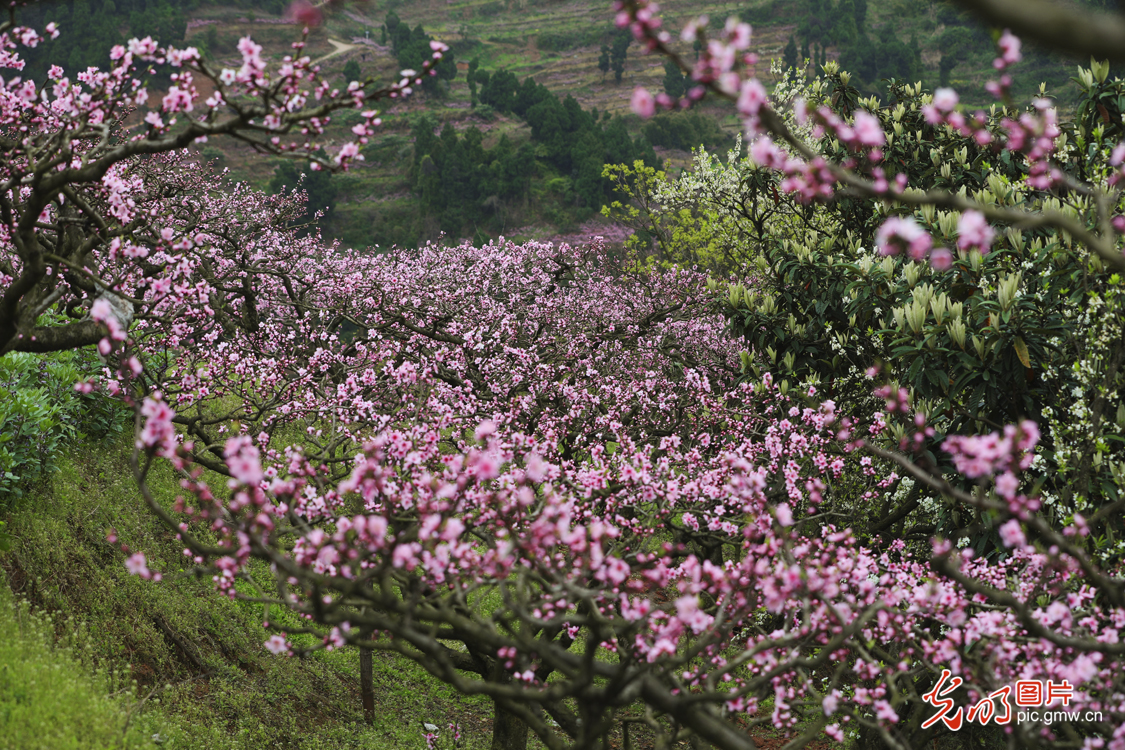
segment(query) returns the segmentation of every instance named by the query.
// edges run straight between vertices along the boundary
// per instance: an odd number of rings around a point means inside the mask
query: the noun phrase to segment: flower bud
[[[1096,61],[1091,58],[1091,73],[1098,83],[1104,83],[1107,79],[1110,68],[1109,61]]]
[[[949,302],[948,297],[944,292],[939,295],[933,296],[930,301],[931,310],[938,325],[942,324],[947,311]]]
[[[903,277],[911,288],[915,287],[921,272],[921,266],[918,264],[911,261],[903,265]]]
[[[986,351],[986,347],[983,341],[975,335],[971,337],[973,345],[979,358],[983,360],[985,357]]]
[[[963,320],[958,317],[951,321],[947,328],[951,337],[956,344],[964,350],[966,335],[966,327]]]
[[[885,276],[889,279],[891,278],[894,272],[895,263],[893,257],[889,256],[885,256],[881,262],[880,266]]]

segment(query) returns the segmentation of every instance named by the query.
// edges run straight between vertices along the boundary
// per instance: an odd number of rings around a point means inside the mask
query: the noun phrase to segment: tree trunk
[[[360,677],[362,701],[366,723],[372,725],[374,720],[374,702],[373,679],[372,650],[360,647]]]
[[[495,700],[491,750],[526,750],[528,742],[529,728],[522,720],[504,710]]]
[[[708,741],[696,735],[691,735],[688,740],[692,750],[711,750],[712,746]]]

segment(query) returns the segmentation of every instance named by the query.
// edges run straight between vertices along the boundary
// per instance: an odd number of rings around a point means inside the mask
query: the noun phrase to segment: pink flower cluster
[[[950,453],[959,472],[971,478],[991,477],[1002,471],[1028,469],[1033,456],[1031,452],[1038,443],[1040,435],[1036,422],[1025,420],[1019,426],[1009,425],[1004,432],[978,436],[949,436],[943,444],[943,449]]]

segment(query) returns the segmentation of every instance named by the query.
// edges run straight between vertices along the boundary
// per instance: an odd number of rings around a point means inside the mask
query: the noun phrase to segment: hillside
[[[397,14],[405,25],[417,26],[453,47],[460,70],[442,97],[421,95],[388,109],[384,136],[369,147],[366,166],[340,179],[337,213],[324,225],[347,245],[411,243],[437,237],[436,222],[419,211],[414,192],[400,165],[413,154],[407,128],[411,119],[424,111],[461,132],[478,127],[488,148],[507,135],[517,145],[530,139],[529,129],[519,118],[471,107],[466,62],[476,57],[482,71],[508,70],[521,80],[530,75],[560,97],[571,96],[585,109],[624,115],[633,133],[640,133],[642,124],[628,112],[629,92],[638,85],[661,91],[664,74],[662,59],[642,56],[634,45],[628,51],[621,83],[598,69],[598,58],[603,46],[613,42],[610,10],[601,2],[441,2],[430,0],[414,3],[378,3],[333,14],[314,35],[318,50],[326,50],[325,40],[335,40],[337,51],[322,62],[328,69],[340,69],[357,56],[364,74],[393,75],[396,66],[381,32],[388,11]],[[784,59],[791,38],[814,59],[837,59],[860,68],[857,55],[870,55],[866,69],[871,79],[860,86],[873,93],[882,90],[878,78],[890,75],[920,79],[931,88],[945,80],[963,91],[967,101],[988,104],[984,83],[992,77],[992,44],[972,22],[944,5],[898,0],[867,3],[864,30],[875,42],[836,43],[824,21],[855,3],[794,3],[771,0],[753,3],[668,2],[662,5],[670,28],[678,28],[691,14],[706,13],[718,24],[735,14],[755,25],[754,50],[760,55],[759,75],[770,81],[770,59]],[[542,238],[568,233],[577,240],[612,231],[597,222],[588,223],[592,212],[576,209],[565,190],[551,188],[568,175],[542,172],[521,203],[507,206],[501,220],[491,220],[484,234]],[[1067,70],[1059,61],[1031,51],[1015,90],[1017,99],[1031,97],[1043,79],[1067,101],[1071,94]],[[708,104],[702,112],[733,136],[740,124],[728,106]],[[658,157],[683,167],[688,161],[687,151],[658,149]],[[267,166],[251,173],[237,157],[230,166],[264,186]],[[917,59],[902,61],[908,47]],[[691,49],[683,44],[683,54],[690,59]],[[203,32],[197,25],[189,38]],[[355,46],[340,50],[341,41]],[[903,64],[909,72],[895,72]]]
[[[594,234],[620,235],[597,217],[599,207],[610,195],[579,197],[569,162],[548,163],[523,118],[488,107],[473,107],[467,73],[472,59],[486,75],[505,69],[521,81],[530,76],[560,98],[572,97],[584,111],[620,117],[634,137],[642,135],[643,123],[629,112],[629,96],[635,85],[662,91],[665,74],[662,58],[643,56],[635,43],[627,48],[620,82],[599,68],[599,56],[615,42],[609,5],[591,0],[540,1],[504,0],[378,0],[325,11],[322,25],[312,29],[306,51],[343,84],[345,70],[382,81],[395,77],[400,67],[384,24],[393,13],[405,27],[450,44],[456,67],[433,92],[421,92],[386,109],[381,132],[364,151],[366,161],[349,174],[334,176],[328,195],[313,197],[313,204],[330,209],[319,225],[326,235],[352,247],[411,245],[447,232],[447,236],[587,239]],[[670,1],[661,5],[668,28],[678,29],[690,15],[707,14],[716,30],[733,14],[753,24],[759,76],[770,81],[770,60],[811,60],[811,66],[833,58],[855,73],[860,89],[877,95],[886,76],[920,80],[931,89],[944,81],[956,86],[967,102],[988,105],[984,84],[991,76],[992,45],[987,33],[950,5],[916,0],[755,0],[743,3]],[[452,220],[419,201],[419,186],[407,167],[415,157],[411,127],[423,113],[433,118],[435,135],[448,123],[461,136],[477,128],[486,152],[506,138],[514,151],[524,144],[540,149],[523,167],[528,184],[513,197],[480,194],[470,216]],[[263,45],[265,55],[279,61],[300,31],[271,0],[261,0],[246,6],[176,4],[146,7],[151,19],[132,10],[128,25],[114,26],[107,13],[126,19],[111,0],[89,0],[99,31],[80,42],[85,64],[100,59],[95,48],[132,33],[167,33],[200,47],[217,65],[238,66],[237,40],[247,34]],[[1066,103],[1071,99],[1068,69],[1058,60],[1029,50],[1013,91],[1018,102],[1034,95],[1041,80]],[[202,147],[200,156],[263,189],[269,189],[278,163],[253,159],[249,146]],[[731,107],[707,102],[698,110],[727,136],[708,145],[724,151],[740,127]],[[682,168],[689,162],[688,143],[656,142],[656,158]],[[86,0],[62,7],[64,36],[56,44],[75,44],[65,36],[66,26],[87,22]],[[345,114],[329,129],[325,142],[329,147],[352,123]],[[292,170],[285,179],[273,180],[273,190],[296,181]],[[49,43],[38,55],[44,61],[53,54]],[[680,44],[685,58],[693,56],[689,45]],[[46,21],[52,10],[35,10]]]
[[[107,438],[71,444],[53,476],[29,489],[21,500],[0,495],[0,513],[8,551],[0,553],[0,626],[6,634],[0,646],[0,745],[23,750],[106,747],[217,750],[423,747],[424,723],[461,724],[468,748],[482,747],[490,726],[490,705],[457,695],[410,662],[390,654],[374,654],[375,721],[365,724],[360,696],[358,656],[353,648],[296,660],[270,655],[264,648],[263,617],[298,626],[288,613],[263,611],[260,606],[226,600],[211,591],[211,582],[190,576],[179,546],[140,500],[128,464],[131,440]],[[174,573],[156,586],[130,576],[106,536],[108,529]],[[155,483],[163,501],[171,503],[177,489],[175,476],[165,469]]]

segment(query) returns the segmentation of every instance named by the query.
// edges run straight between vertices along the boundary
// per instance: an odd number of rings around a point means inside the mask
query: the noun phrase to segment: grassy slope
[[[174,539],[143,506],[128,470],[126,443],[78,446],[62,459],[60,471],[5,514],[13,548],[0,557],[0,707],[0,745],[18,750],[38,748],[107,747],[127,738],[126,747],[150,747],[155,733],[165,748],[212,750],[242,748],[423,748],[422,722],[444,725],[458,720],[465,728],[468,749],[487,743],[490,726],[491,706],[455,695],[411,663],[387,655],[375,654],[376,722],[371,728],[363,724],[358,687],[358,657],[355,651],[320,652],[304,660],[276,657],[263,650],[262,608],[218,597],[208,582],[176,575],[184,563]],[[153,585],[126,574],[120,553],[104,539],[112,526],[124,542],[147,553],[153,568],[166,571],[166,581]],[[32,629],[28,646],[10,625],[13,595],[51,619]],[[73,645],[79,656],[42,649],[44,627],[64,646]],[[47,728],[78,743],[52,740],[45,745],[28,738],[9,745],[8,737],[34,738]],[[170,472],[154,480],[159,496],[170,501],[176,489]],[[144,730],[123,735],[124,717],[131,711]],[[283,614],[275,611],[271,618],[284,625]],[[28,698],[39,708],[25,710]],[[141,708],[137,701],[152,693]]]
[[[126,468],[127,444],[79,447],[63,460],[61,471],[6,514],[14,549],[0,557],[7,584],[0,587],[0,737],[13,748],[157,747],[194,748],[353,748],[422,747],[421,722],[462,722],[469,748],[487,743],[490,706],[456,696],[409,663],[376,655],[377,722],[370,729],[361,722],[355,652],[322,653],[302,661],[277,658],[262,650],[261,610],[213,596],[208,582],[173,577],[155,586],[126,575],[119,554],[104,540],[107,527],[116,527],[124,541],[149,553],[154,568],[174,572],[183,566],[175,541],[142,507]],[[596,70],[599,30],[610,29],[608,5],[588,0],[533,5],[425,0],[398,6],[399,16],[449,42],[463,41],[488,70],[506,66],[598,110],[624,111],[632,85],[660,86],[660,61],[630,53],[625,81],[619,86]],[[446,101],[414,100],[389,108],[384,136],[368,152],[369,164],[340,179],[340,226],[351,227],[344,240],[364,245],[364,222],[408,220],[414,208],[401,169],[411,154],[406,117],[427,108],[462,129],[474,123],[467,109],[468,89],[460,76]],[[904,35],[918,33],[931,86],[936,80],[937,51],[933,41],[941,30],[923,5],[912,0],[870,0],[873,23],[895,22]],[[294,37],[294,28],[242,23],[231,8],[204,8],[199,16],[222,20],[220,60],[233,62],[232,41],[249,32],[277,56]],[[387,5],[374,2],[365,12],[337,15],[311,37],[310,52],[318,57],[333,51],[328,38],[349,41],[363,35],[365,17],[376,30]],[[778,55],[794,26],[778,5],[771,21],[756,25],[755,47],[764,60]],[[384,50],[361,48],[324,60],[324,69],[337,74],[348,60],[365,53],[364,73],[390,75],[396,67]],[[740,7],[767,5],[674,0],[664,3],[671,26],[689,12],[722,17]],[[235,146],[221,153],[237,174],[264,187],[273,167]],[[980,89],[988,76],[988,54],[978,54],[954,70],[953,84],[969,91]],[[504,131],[517,140],[529,137],[525,127],[504,117],[477,123],[493,142]],[[175,495],[175,481],[163,475],[156,486],[166,500]],[[40,620],[12,603],[9,590],[40,612]],[[1057,83],[1067,75],[1062,67],[1049,71]]]
[[[126,701],[110,698],[117,675],[84,662],[81,637],[68,636],[66,647],[54,648],[54,623],[51,617],[31,611],[26,605],[15,606],[6,590],[0,590],[0,659],[0,732],[6,747],[28,750],[68,750],[82,748],[109,748],[120,745],[130,748],[152,745],[145,740],[156,732],[149,716],[133,721]]]
[[[424,747],[423,722],[441,726],[442,747],[449,746],[448,723],[461,724],[461,750],[487,747],[490,741],[492,707],[486,699],[461,697],[410,662],[391,654],[374,654],[375,723],[363,724],[358,687],[358,656],[353,649],[316,653],[305,659],[276,657],[265,651],[262,607],[218,596],[209,583],[183,575],[184,562],[174,538],[143,505],[128,466],[128,439],[109,444],[76,446],[60,459],[58,472],[1,513],[11,540],[11,550],[0,554],[0,746],[7,750],[168,750],[253,750],[278,747],[289,750],[375,750]],[[161,583],[145,582],[125,572],[122,552],[105,540],[111,527],[130,548],[145,551],[151,568],[166,575]],[[170,505],[178,487],[169,469],[161,466],[149,481],[157,497]],[[751,733],[761,748],[780,748],[792,736],[761,726]],[[296,617],[274,609],[268,617],[283,627],[296,625]],[[642,727],[634,738],[643,747],[650,739]],[[809,747],[822,750],[830,745],[822,738]],[[543,746],[533,737],[532,750]]]

